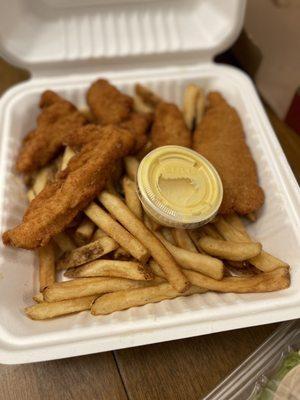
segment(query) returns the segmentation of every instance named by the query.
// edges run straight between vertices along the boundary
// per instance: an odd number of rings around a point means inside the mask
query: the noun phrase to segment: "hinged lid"
[[[238,35],[242,25],[246,0],[112,0],[87,0],[83,2],[78,0],[12,0],[0,3],[0,52],[14,63],[34,71],[47,68],[49,71],[62,68],[69,64],[71,68],[96,63],[112,65],[125,60],[127,65],[143,61],[163,61],[172,56],[171,60],[188,61],[193,56],[202,61],[207,61],[230,45]]]

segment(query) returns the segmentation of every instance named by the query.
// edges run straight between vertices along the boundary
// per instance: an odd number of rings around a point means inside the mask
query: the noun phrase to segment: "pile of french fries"
[[[136,184],[136,177],[140,159],[152,149],[150,142],[136,158],[131,156],[124,159],[125,173],[118,182],[109,181],[106,188],[84,211],[84,215],[81,220],[75,221],[72,227],[56,236],[48,245],[38,250],[40,292],[33,297],[36,304],[25,309],[26,314],[32,319],[42,320],[87,310],[93,315],[103,315],[133,307],[194,294],[202,294],[210,291],[219,292],[248,293],[277,291],[288,287],[290,283],[289,265],[263,250],[261,244],[248,235],[241,218],[236,215],[219,216],[212,222],[198,229],[191,230],[163,227],[149,217],[144,211],[137,195]],[[56,171],[64,169],[75,153],[67,146],[63,155],[50,166],[42,169],[33,178],[28,194],[29,202],[41,191]],[[187,125],[191,128],[195,122],[201,119],[205,105],[205,97],[200,88],[190,85],[186,90],[184,97],[184,114]],[[158,101],[155,95],[143,92],[144,88],[140,86],[139,90],[142,97],[136,96],[135,103],[137,110],[147,112],[152,111],[151,104]],[[151,99],[146,103],[142,101],[143,95]],[[255,220],[255,215],[248,215],[249,220]],[[59,280],[62,271],[64,278]]]

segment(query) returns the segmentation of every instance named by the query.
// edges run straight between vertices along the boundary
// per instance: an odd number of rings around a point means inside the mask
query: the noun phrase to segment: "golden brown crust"
[[[63,147],[63,140],[66,135],[86,123],[86,119],[76,108],[73,104],[65,100],[55,93],[51,91],[47,91],[42,94],[40,102],[40,106],[42,110],[37,119],[37,127],[26,136],[24,140],[16,162],[16,168],[18,172],[27,173],[32,172],[45,165],[55,157]]]
[[[141,149],[146,143],[148,139],[147,134],[150,125],[152,120],[152,116],[150,115],[132,112],[127,120],[121,123],[119,127],[123,128],[132,132],[135,138],[136,143],[134,148],[133,153],[135,153]],[[95,139],[99,138],[102,132],[102,129],[100,125],[89,124],[71,132],[67,136],[64,141],[64,144],[70,146],[72,149],[77,150],[81,148],[84,145]]]
[[[219,173],[223,183],[224,195],[222,204],[220,210],[220,214],[227,214],[235,212],[242,215],[252,212],[260,208],[264,201],[264,194],[261,188],[259,187],[256,166],[246,142],[241,121],[235,109],[229,105],[221,95],[217,92],[213,92],[208,95],[209,105],[200,124],[196,129],[193,140],[193,148],[209,160],[215,167]]]
[[[87,93],[87,101],[92,113],[99,124],[104,125],[111,124],[115,124],[117,125],[128,118],[133,109],[133,99],[129,96],[122,93],[115,87],[106,80],[102,79],[99,79],[91,85]]]
[[[176,145],[188,147],[191,147],[191,133],[186,126],[181,112],[178,107],[174,104],[163,102],[158,104],[155,110],[154,121],[151,131],[151,141],[154,147],[158,147],[166,145]]]
[[[73,157],[69,163],[66,169],[60,172],[53,183],[48,184],[45,188],[31,203],[25,215],[22,223],[14,229],[8,231],[3,234],[3,240],[4,244],[28,249],[32,249],[47,244],[53,236],[62,231],[74,218],[79,212],[87,206],[90,202],[104,187],[114,165],[119,159],[130,153],[135,144],[134,136],[128,131],[116,127],[108,126],[103,128],[100,138],[89,143],[84,146],[79,154]]]
[[[134,112],[132,112],[127,120],[120,124],[121,128],[127,129],[134,134],[136,140],[136,144],[134,149],[134,153],[138,152],[147,143],[148,139],[147,133],[152,122],[153,118],[152,114],[145,114]]]

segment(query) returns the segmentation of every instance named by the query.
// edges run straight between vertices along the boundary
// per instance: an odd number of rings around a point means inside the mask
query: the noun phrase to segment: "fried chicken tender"
[[[75,155],[70,161],[66,169],[58,173],[55,179],[52,183],[47,184],[43,191],[31,202],[21,224],[3,234],[3,240],[4,244],[27,249],[33,249],[47,244],[51,238],[67,227],[78,213],[85,208],[104,187],[111,174],[114,165],[123,157],[129,154],[132,150],[135,144],[134,137],[132,133],[123,129],[112,126],[103,127],[101,133],[98,138],[83,146],[79,154]]]
[[[162,99],[148,88],[138,83],[138,84],[135,85],[135,91],[138,97],[139,96],[142,100],[142,101],[148,105],[149,106],[155,108],[161,101],[162,103]]]
[[[127,129],[134,134],[136,142],[135,147],[133,152],[135,153],[142,149],[147,142],[148,138],[147,133],[149,129],[153,119],[153,115],[148,113],[149,114],[142,113],[132,112],[127,120],[121,123],[120,127]]]
[[[246,143],[241,121],[235,109],[229,105],[221,95],[217,92],[213,92],[208,95],[209,105],[200,124],[196,129],[193,140],[193,148],[211,162],[217,170],[223,183],[224,195],[220,210],[221,215],[236,212],[241,215],[250,213],[260,208],[264,201],[264,194],[258,183],[258,177],[255,162]]]
[[[174,104],[164,102],[160,102],[156,107],[155,111],[154,120],[151,131],[151,141],[154,148],[166,145],[176,145],[188,147],[191,147],[191,133],[186,126],[183,116],[181,112],[178,107]]]
[[[18,172],[25,173],[30,173],[44,166],[56,156],[63,147],[63,140],[66,135],[86,123],[86,118],[77,110],[75,106],[52,91],[45,91],[41,97],[40,104],[41,112],[37,119],[37,128],[29,133],[24,140],[16,162],[16,168]]]
[[[87,101],[92,113],[99,124],[103,125],[114,124],[118,125],[125,120],[128,119],[133,109],[133,99],[129,96],[122,93],[115,87],[106,80],[102,79],[99,79],[91,85],[87,93]]]
[[[130,118],[119,125],[119,127],[123,128],[130,131],[134,135],[135,139],[135,145],[133,151],[134,154],[139,151],[146,143],[148,139],[146,132],[147,132],[149,127],[152,120],[151,115],[144,114],[138,113],[133,112],[130,116]],[[79,150],[82,146],[88,143],[93,140],[97,139],[103,132],[103,131],[100,125],[90,124],[71,132],[64,140],[64,144],[70,147],[75,150]]]

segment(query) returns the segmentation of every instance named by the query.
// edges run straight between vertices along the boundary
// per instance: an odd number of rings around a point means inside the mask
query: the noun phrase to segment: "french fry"
[[[199,253],[204,254],[206,254],[200,246],[198,242],[200,237],[201,237],[201,233],[199,229],[189,229],[188,231],[188,235],[189,235],[193,243],[197,249]]]
[[[153,107],[156,107],[162,100],[161,98],[149,89],[146,87],[140,84],[136,84],[135,87],[135,91],[137,95],[141,98],[144,103]]]
[[[35,194],[33,190],[34,189],[29,189],[27,192],[27,197],[29,202],[30,202],[35,198]]]
[[[186,296],[198,293],[202,293],[206,291],[194,286],[190,288],[184,293],[179,293],[168,283],[161,283],[161,284],[144,288],[139,288],[104,294],[96,300],[92,306],[91,311],[92,315],[103,315],[127,309],[132,307],[141,306],[150,303],[154,303],[169,299],[175,298],[179,296]]]
[[[223,238],[217,230],[213,224],[209,224],[202,226],[200,230],[201,234],[201,237],[206,236],[208,236],[218,240],[223,240]],[[235,261],[231,260],[227,260],[227,264],[228,264],[235,268],[240,268],[244,269],[246,265],[246,262]]]
[[[207,255],[191,252],[173,245],[163,238],[165,237],[158,233],[157,236],[172,255],[174,257],[178,264],[187,269],[191,269],[204,274],[218,280],[222,279],[224,271],[224,266],[221,260],[212,257]],[[162,265],[156,260],[160,266]]]
[[[82,244],[82,245],[90,241],[95,229],[95,225],[90,219],[86,218],[80,223],[80,224],[76,230],[75,232],[75,236],[78,242]]]
[[[39,171],[37,174],[32,187],[33,190],[35,195],[37,195],[43,190],[46,185],[48,181],[52,176],[52,167],[50,166],[46,166],[39,170]]]
[[[193,252],[198,253],[197,249],[190,237],[185,229],[173,229],[172,233],[178,246],[179,247],[186,250]]]
[[[33,296],[33,300],[37,303],[41,303],[45,301],[44,300],[43,293],[39,292],[39,293]]]
[[[107,237],[103,237],[84,246],[75,249],[70,252],[65,254],[57,263],[57,269],[59,270],[66,269],[81,265],[101,257],[109,253],[117,248],[118,246],[117,242],[111,238]]]
[[[66,272],[65,276],[74,278],[83,277],[110,277],[123,278],[135,280],[153,280],[153,274],[151,270],[143,265],[139,263],[130,261],[106,260],[98,260],[86,264],[80,267],[75,268]]]
[[[149,230],[153,230],[152,223],[147,213],[145,212],[144,211],[143,220],[143,221],[145,225]]]
[[[113,257],[115,260],[126,261],[130,260],[132,257],[126,250],[121,247],[118,247],[113,253]]]
[[[136,186],[135,182],[131,180],[127,177],[125,176],[122,181],[123,188],[125,196],[125,201],[129,209],[135,214],[137,218],[142,219],[143,215],[142,207],[136,191]]]
[[[145,212],[144,211],[143,220],[144,224],[148,229],[152,231],[156,231],[160,229],[161,227],[162,226],[155,221]]]
[[[194,126],[196,118],[196,104],[198,96],[199,90],[198,86],[194,84],[191,84],[186,87],[184,92],[183,107],[183,114],[186,125],[190,130],[192,130]]]
[[[75,249],[76,247],[75,245],[67,234],[63,232],[58,233],[53,239],[59,248],[61,249],[63,253],[68,252],[69,252]]]
[[[121,278],[95,277],[89,278],[78,278],[73,280],[56,283],[46,288],[43,293],[45,301],[52,302],[95,295],[99,295],[105,293],[122,290],[126,290],[132,288],[143,287],[153,283],[161,282],[161,278],[157,278],[152,281],[140,281]]]
[[[251,239],[240,217],[235,213],[232,214],[228,215],[225,217],[223,217],[227,223],[231,224],[234,228],[242,232],[246,238]],[[222,222],[222,219],[221,220]]]
[[[65,149],[62,159],[62,160],[60,168],[62,170],[64,170],[67,166],[72,157],[76,155],[76,154],[68,145]]]
[[[203,117],[205,111],[206,101],[205,94],[202,88],[198,87],[199,90],[198,95],[196,102],[196,122],[195,126],[198,126],[200,123]]]
[[[62,162],[62,160],[63,156],[62,155],[58,156],[55,160],[54,158],[53,165],[54,167],[56,172],[61,170]]]
[[[254,257],[261,253],[262,247],[261,243],[248,242],[250,243],[245,243],[230,241],[226,241],[206,236],[199,239],[199,244],[204,251],[208,254],[228,260],[237,261],[244,261]]]
[[[275,270],[278,268],[289,267],[289,265],[283,261],[268,253],[263,250],[259,255],[248,260],[250,263],[263,272],[267,272]],[[215,225],[220,233],[226,240],[230,240],[240,242],[251,242],[252,240],[249,235],[244,233],[237,229],[232,225],[227,222],[224,218],[220,217],[215,223]]]
[[[201,231],[206,235],[211,237],[215,239],[223,239],[219,232],[217,230],[214,225],[210,224],[209,224],[202,226],[200,230]]]
[[[134,105],[134,109],[136,112],[143,113],[151,113],[153,112],[154,108],[148,104],[146,104],[140,96],[136,95],[133,97]]]
[[[184,270],[185,275],[187,276],[192,285],[198,286],[203,289],[214,291],[227,293],[231,292],[236,293],[254,293],[275,291],[284,289],[289,287],[290,283],[290,276],[288,268],[283,267],[276,270],[255,275],[240,277],[226,277],[221,280],[216,280],[197,272],[185,269]],[[165,278],[163,271],[155,261],[151,260],[150,262],[150,266],[155,275],[161,278]]]
[[[98,197],[100,201],[111,214],[132,234],[147,248],[154,259],[160,264],[166,275],[167,279],[176,290],[182,292],[186,290],[189,285],[179,266],[177,264],[169,252],[161,242],[154,235],[129,209],[120,199],[106,192],[102,192]]]
[[[280,268],[273,271],[259,274],[258,275],[241,277],[226,277],[219,281],[215,280],[197,272],[191,271],[184,271],[186,275],[192,284],[212,291],[222,292],[226,293],[230,292],[237,293],[255,293],[276,291],[288,288],[290,284],[290,276],[287,268]]]
[[[161,232],[164,238],[170,242],[171,244],[176,245],[176,244],[173,234],[174,230],[172,229],[167,227],[163,227],[161,230]]]
[[[89,297],[76,298],[74,299],[61,301],[52,303],[44,302],[25,308],[25,312],[30,319],[37,320],[42,320],[49,319],[60,316],[82,311],[90,309],[97,296],[87,296]]]
[[[108,235],[113,238],[116,242],[135,258],[139,261],[143,263],[147,261],[149,257],[149,253],[146,247],[116,221],[107,213],[100,207],[96,203],[91,203],[89,207],[85,210],[85,214],[100,228]]]
[[[149,263],[149,265],[151,269],[155,276],[160,277],[158,278],[166,279],[166,277],[164,273],[161,268],[155,260],[151,259]]]
[[[110,193],[117,196],[120,196],[117,190],[116,189],[114,181],[111,179],[109,179],[106,184],[106,185],[105,189]]]
[[[239,264],[236,268],[234,265],[226,263],[225,269],[230,275],[231,276],[249,276],[258,275],[256,274],[261,272],[255,268],[255,267],[248,263],[244,263],[246,264],[241,269]]]
[[[51,242],[46,246],[38,248],[39,266],[39,277],[40,291],[42,292],[45,288],[55,282],[55,254],[53,246]]]
[[[99,239],[103,237],[107,237],[107,234],[99,228],[97,228],[93,236],[91,241],[94,241]]]
[[[134,157],[132,156],[128,156],[124,158],[126,173],[128,176],[132,181],[136,181],[136,178],[139,165],[139,161]]]

